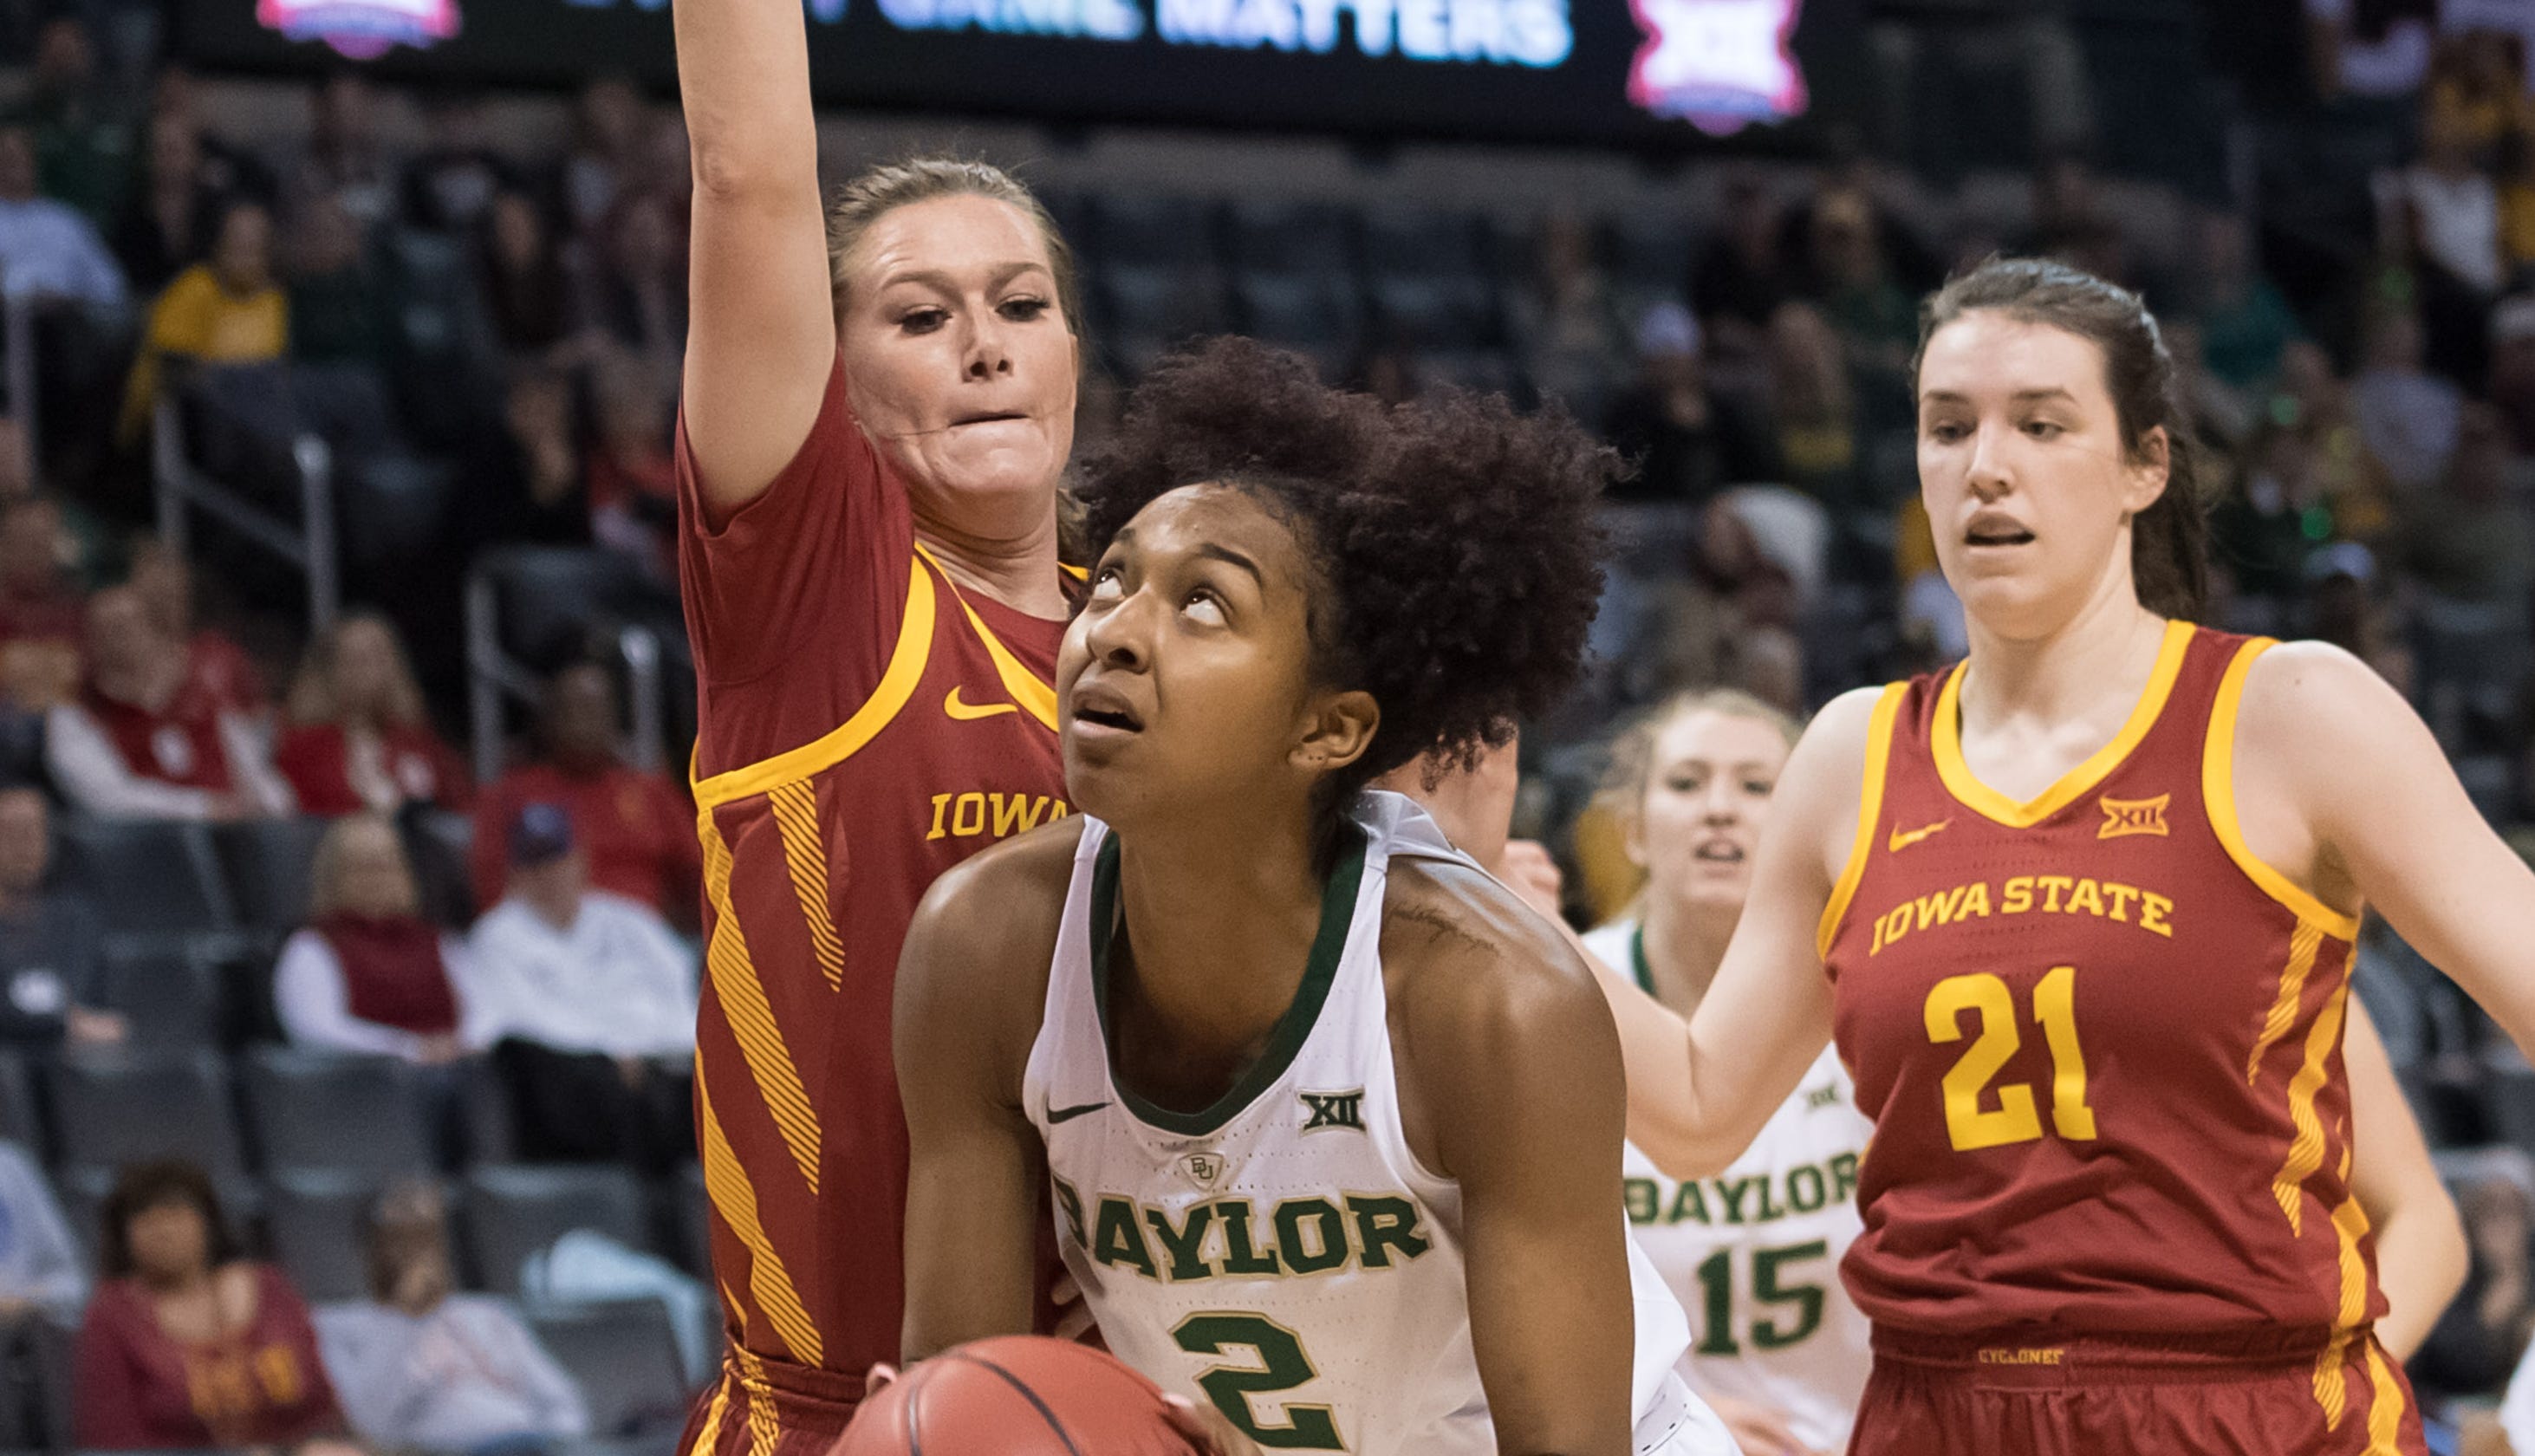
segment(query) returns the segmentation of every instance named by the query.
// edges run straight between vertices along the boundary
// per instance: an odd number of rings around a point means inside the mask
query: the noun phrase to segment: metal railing
[[[509,701],[536,708],[546,686],[538,674],[506,650],[501,630],[501,591],[492,575],[480,566],[469,574],[464,592],[464,634],[467,659],[471,764],[477,783],[491,783],[503,772],[506,738],[504,708]],[[613,646],[624,667],[630,711],[628,754],[634,765],[654,772],[665,768],[665,718],[663,704],[663,651],[657,635],[646,628],[626,624],[615,631]]]
[[[328,633],[340,611],[340,584],[335,519],[334,458],[324,439],[304,431],[292,440],[292,455],[301,507],[300,519],[291,521],[198,469],[187,453],[179,404],[172,394],[162,394],[155,406],[153,453],[158,530],[166,545],[180,557],[188,557],[192,516],[197,512],[222,524],[239,537],[295,569],[306,580],[309,633],[313,640]]]

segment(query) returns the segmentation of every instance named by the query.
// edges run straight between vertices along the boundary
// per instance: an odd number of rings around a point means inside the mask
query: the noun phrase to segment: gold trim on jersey
[[[2221,681],[2210,714],[2203,757],[2202,795],[2210,826],[2228,855],[2258,889],[2305,920],[2342,940],[2354,942],[2361,927],[2357,918],[2331,908],[2252,853],[2243,836],[2233,793],[2233,761],[2237,722],[2252,663],[2277,642],[2268,638],[2256,638],[2241,646]]]
[[[1875,844],[1880,821],[1891,739],[1898,708],[1909,688],[1906,683],[1887,684],[1877,700],[1870,719],[1857,824],[1848,857],[1817,926],[1818,954],[1825,961],[1835,935],[1858,886]]]
[[[2020,804],[1979,780],[1965,760],[1961,751],[1959,695],[1969,662],[1958,665],[1945,680],[1935,711],[1931,750],[1941,781],[1956,801],[1992,819],[2013,828],[2028,828],[2051,817],[2097,786],[2128,758],[2155,725],[2169,698],[2196,629],[2191,623],[2178,620],[2167,624],[2158,656],[2142,695],[2123,728],[2109,743],[2071,769],[2034,799]]]
[[[2289,957],[2282,969],[2277,995],[2246,1062],[2249,1088],[2257,1081],[2261,1060],[2292,1029],[2307,981],[2312,971],[2323,937],[2320,928],[2301,919],[2291,938]]]
[[[750,955],[730,894],[732,856],[708,809],[700,813],[700,832],[705,852],[705,884],[714,916],[706,955],[707,972],[719,1005],[762,1097],[813,1196],[818,1192],[821,1138],[820,1125]]]
[[[808,778],[843,760],[862,748],[897,716],[911,697],[927,668],[936,614],[936,592],[922,559],[911,558],[909,590],[897,639],[883,677],[868,698],[840,726],[810,743],[758,761],[693,783],[694,802],[709,815],[711,808],[766,792],[780,784]]]
[[[840,989],[844,968],[844,950],[829,910],[827,895],[831,880],[823,833],[817,819],[816,790],[809,781],[797,780],[770,789],[767,798],[777,828],[787,867],[808,927],[814,953],[832,989]]]
[[[1052,685],[1038,678],[1000,639],[970,604],[953,576],[934,554],[919,542],[914,549],[943,575],[973,633],[984,645],[1005,688],[1016,703],[1050,730],[1058,728],[1056,696]]]
[[[2314,1104],[2328,1078],[2330,1056],[2339,1047],[2349,989],[2346,981],[2335,988],[2311,1026],[2305,1041],[2303,1062],[2288,1086],[2287,1111],[2295,1132],[2287,1155],[2273,1182],[2274,1197],[2288,1221],[2293,1237],[2302,1237],[2304,1182],[2323,1167],[2326,1137]]]
[[[756,1194],[713,1111],[704,1069],[699,1062],[696,1079],[701,1157],[709,1197],[716,1213],[750,1253],[750,1294],[788,1352],[802,1365],[820,1365],[823,1341],[760,1222]]]

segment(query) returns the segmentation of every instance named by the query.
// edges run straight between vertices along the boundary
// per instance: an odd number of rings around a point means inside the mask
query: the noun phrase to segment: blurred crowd
[[[587,86],[554,148],[497,141],[486,95],[391,95],[350,70],[305,87],[301,123],[259,135],[175,65],[133,85],[68,17],[37,29],[19,104],[0,110],[0,277],[12,361],[0,447],[0,1038],[34,1067],[154,1052],[116,952],[122,882],[50,871],[66,828],[142,820],[201,834],[304,822],[303,913],[256,945],[251,1039],[394,1062],[429,1124],[434,1179],[511,1160],[613,1167],[663,1206],[697,1179],[683,1060],[696,998],[698,851],[684,790],[627,748],[644,691],[597,625],[530,652],[534,708],[474,718],[473,763],[458,751],[470,664],[457,623],[468,568],[496,546],[577,548],[626,583],[600,616],[649,624],[676,659],[671,434],[684,331],[689,170],[675,110],[618,81]],[[1635,466],[1609,506],[1618,549],[1586,687],[1524,739],[1523,833],[1553,845],[1579,924],[1616,914],[1638,885],[1589,794],[1613,725],[1681,689],[1726,684],[1798,715],[1841,689],[1943,665],[1966,646],[1917,493],[1909,379],[1920,297],[1953,269],[1995,253],[2051,254],[2139,289],[2164,322],[2216,480],[2217,627],[2337,641],[2419,703],[2481,808],[2535,854],[2535,103],[2521,38],[2460,30],[2394,58],[2313,3],[2323,55],[2365,84],[2380,160],[2335,180],[2375,225],[2326,266],[2249,208],[2097,172],[2082,146],[2060,147],[2003,189],[1941,191],[1846,146],[1809,164],[1704,163],[1632,211],[1483,213],[1471,209],[1059,190],[1047,200],[1085,262],[1091,366],[1078,435],[1096,441],[1137,373],[1178,335],[1236,328],[1308,351],[1332,375],[1393,399],[1447,385],[1499,390],[1598,425]],[[513,1289],[518,1271],[454,1245],[440,1183],[363,1187],[369,1298],[305,1299],[283,1264],[259,1264],[219,1171],[158,1163],[82,1171],[22,1128],[0,1146],[0,1390],[75,1387],[78,1412],[0,1445],[196,1446],[340,1437],[439,1449],[513,1449],[590,1433],[591,1412],[510,1302],[453,1288]],[[2371,924],[2357,982],[2453,1176],[2477,1238],[2475,1281],[2415,1369],[2442,1413],[2496,1404],[2535,1325],[2535,1070],[2398,938]],[[307,635],[295,578],[210,531],[171,541],[155,493],[172,463],[285,507],[302,437],[326,442],[340,482],[349,613]],[[168,1342],[235,1349],[233,1378],[212,1397],[169,1387]],[[468,1099],[490,1086],[509,1146],[484,1148]],[[76,1237],[55,1193],[93,1193],[95,1229]],[[2348,77],[2320,65],[2317,105]]]

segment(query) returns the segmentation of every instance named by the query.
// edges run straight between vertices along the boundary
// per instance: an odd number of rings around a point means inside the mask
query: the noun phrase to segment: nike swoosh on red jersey
[[[971,721],[1019,711],[1019,704],[1011,702],[971,705],[961,700],[959,689],[956,686],[948,694],[944,701],[944,712],[954,720]]]

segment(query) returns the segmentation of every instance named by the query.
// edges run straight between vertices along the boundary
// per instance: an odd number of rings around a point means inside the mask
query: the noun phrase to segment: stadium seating
[[[475,1168],[464,1180],[464,1201],[468,1250],[479,1286],[497,1293],[519,1294],[522,1266],[528,1255],[546,1248],[565,1234],[587,1228],[639,1250],[652,1246],[642,1185],[628,1169],[610,1166],[510,1165]]]
[[[231,929],[235,922],[205,828],[201,824],[148,819],[108,819],[69,817],[57,828],[62,879],[109,910],[108,928],[118,933],[179,936],[189,933]]]
[[[278,1047],[258,1047],[247,1053],[242,1069],[245,1109],[262,1163],[272,1171],[323,1169],[380,1177],[431,1172],[435,1166],[425,1097],[417,1070],[394,1059],[341,1056]]]
[[[294,1278],[306,1300],[317,1303],[370,1299],[366,1239],[368,1215],[385,1184],[377,1178],[351,1169],[278,1169],[268,1181],[264,1215],[273,1257]]]
[[[602,1437],[638,1436],[647,1432],[676,1431],[686,1416],[688,1390],[669,1312],[657,1300],[563,1304],[532,1304],[526,1308],[528,1325],[547,1351],[576,1378],[588,1407],[592,1433]]]
[[[305,818],[247,820],[215,828],[211,834],[216,858],[240,925],[270,934],[283,934],[301,927],[307,919],[312,871],[318,845],[328,827],[327,820]]]
[[[114,938],[104,944],[103,1005],[127,1018],[130,1045],[139,1049],[187,1050],[212,1047],[221,1041],[224,1021],[223,1000],[218,971],[185,943],[153,939]]]
[[[247,1172],[244,1148],[231,1111],[229,1070],[216,1052],[199,1051],[90,1053],[62,1058],[50,1070],[51,1095],[66,1174],[111,1177],[122,1165],[179,1156],[200,1165],[216,1180],[240,1180]]]

